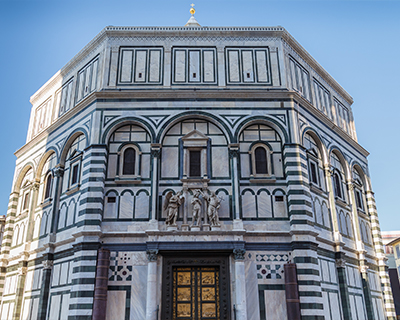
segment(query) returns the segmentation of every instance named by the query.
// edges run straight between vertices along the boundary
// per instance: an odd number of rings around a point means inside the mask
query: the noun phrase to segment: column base
[[[191,225],[190,230],[195,232],[197,231],[200,231],[200,226],[192,226]]]

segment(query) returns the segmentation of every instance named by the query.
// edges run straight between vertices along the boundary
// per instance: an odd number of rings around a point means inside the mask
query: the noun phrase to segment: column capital
[[[335,260],[336,266],[338,268],[345,268],[346,266],[346,260],[342,258],[338,259]]]
[[[243,260],[245,259],[245,255],[246,251],[245,249],[234,249],[233,252],[234,256],[234,260]]]
[[[359,268],[361,273],[367,273],[367,272],[369,268],[369,266],[362,264],[364,265],[360,265]]]
[[[22,267],[18,268],[18,275],[21,276],[26,275],[27,271],[28,268],[26,267]]]
[[[157,261],[158,255],[158,249],[150,249],[146,251],[148,260],[150,261],[148,262],[152,262]]]
[[[53,169],[53,173],[55,177],[62,177],[64,173],[64,167],[60,165],[58,165]]]
[[[54,261],[52,260],[44,260],[43,262],[42,260],[43,268],[46,269],[51,270],[53,267]]]
[[[156,143],[152,143],[151,146],[151,156],[154,158],[159,158],[161,154],[161,144]]]

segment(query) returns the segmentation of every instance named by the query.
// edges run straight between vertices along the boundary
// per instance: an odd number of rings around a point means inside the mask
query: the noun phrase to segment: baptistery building
[[[352,98],[283,27],[201,27],[192,16],[185,27],[106,27],[85,47],[31,97],[32,108],[26,144],[16,151],[16,166],[5,224],[0,263],[1,320],[27,320],[190,320],[364,320],[396,319],[367,161],[368,152],[358,144],[352,110]]]

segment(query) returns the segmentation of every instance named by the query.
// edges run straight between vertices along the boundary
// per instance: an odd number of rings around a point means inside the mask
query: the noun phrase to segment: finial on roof
[[[194,6],[195,6],[192,2],[191,7],[190,11],[191,15],[191,16],[187,23],[186,22],[185,27],[201,27],[200,25],[194,17],[195,11]]]

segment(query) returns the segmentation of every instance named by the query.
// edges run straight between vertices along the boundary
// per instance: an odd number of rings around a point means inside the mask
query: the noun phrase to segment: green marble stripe
[[[86,297],[93,298],[94,296],[94,290],[90,291],[74,291],[70,293],[70,298],[81,298]]]
[[[297,272],[297,274],[300,275],[314,275],[319,276],[320,274],[318,270],[314,269],[299,269],[298,267]]]
[[[74,262],[85,261],[97,261],[97,255],[95,256],[84,256],[76,257],[72,260],[74,260]]]
[[[85,315],[76,315],[72,316],[68,316],[68,320],[92,320],[92,316],[90,315],[91,316]]]
[[[301,286],[316,286],[320,287],[321,283],[320,281],[308,280],[298,280],[298,285]],[[300,289],[299,290],[300,292]]]
[[[312,208],[312,203],[310,201],[297,199],[292,199],[294,200],[289,200],[288,203],[289,206],[294,205],[302,205]]]
[[[303,215],[313,217],[313,213],[311,211],[303,210],[290,210],[289,214],[290,216],[295,215]]]
[[[72,279],[72,285],[80,285],[80,284],[84,285],[88,284],[90,285],[94,285],[95,283],[95,277],[91,278],[84,278]]]
[[[294,260],[294,263],[307,263],[317,265],[319,265],[318,259],[313,257],[309,257],[305,256],[305,257],[296,256],[293,260]]]
[[[80,200],[79,204],[82,205],[86,203],[96,203],[103,204],[104,200],[101,196],[101,198],[99,197],[87,197],[87,198]]]
[[[83,176],[88,174],[91,173],[104,173],[106,172],[106,168],[90,168],[90,169],[83,171],[82,176],[83,174]]]
[[[316,302],[312,303],[300,303],[300,306],[301,310],[309,309],[316,310],[323,310],[323,304],[319,303],[315,303]]]
[[[105,160],[92,160],[90,161],[84,162],[83,167],[85,167],[89,166],[93,164],[99,164],[106,165],[107,163],[107,161]]]
[[[96,266],[78,266],[73,268],[73,273],[76,274],[74,273],[87,272],[96,272]]]
[[[310,197],[311,197],[311,195],[307,190],[301,189],[290,189],[289,191],[288,189],[287,195],[304,195]]]
[[[82,194],[83,193],[90,192],[104,192],[104,188],[102,187],[88,187],[84,189],[81,189]]]
[[[86,208],[82,210],[81,209],[78,213],[78,216],[81,216],[87,214],[98,214],[102,215],[103,213],[103,209],[97,208]]]
[[[103,176],[99,176],[97,177],[90,177],[83,179],[82,180],[82,184],[84,184],[88,182],[103,182],[105,181],[105,177]]]
[[[301,320],[326,320],[325,317],[326,316],[314,315],[302,315],[301,318]]]
[[[313,291],[299,291],[299,296],[308,297],[322,297],[322,293],[321,292]]]
[[[294,161],[290,161],[289,163],[289,161],[284,163],[284,167],[285,169],[287,168],[294,167],[292,168],[303,167],[304,169],[308,169],[307,164],[303,163],[299,161],[298,162]]]
[[[101,223],[101,220],[96,220],[90,219],[92,220],[86,220],[80,221],[77,223],[76,224],[77,227],[80,227],[86,225],[99,225],[100,227]]]
[[[70,310],[92,310],[93,308],[93,303],[84,303],[86,304],[80,303],[76,303],[78,304],[70,304],[69,307]]]
[[[259,290],[285,290],[285,284],[259,284],[258,287]]]

